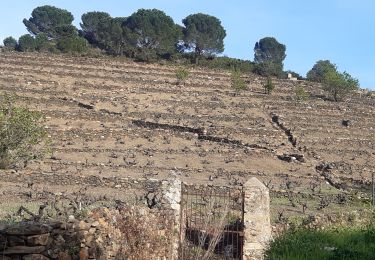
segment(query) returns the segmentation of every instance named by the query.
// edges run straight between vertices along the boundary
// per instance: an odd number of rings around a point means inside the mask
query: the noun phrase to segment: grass
[[[375,259],[375,226],[359,229],[344,228],[327,230],[323,231],[303,229],[293,231],[289,231],[271,243],[270,249],[266,253],[266,259],[273,260],[273,259],[282,260],[309,260],[318,259],[322,260],[327,259],[359,259],[364,260],[371,259]]]

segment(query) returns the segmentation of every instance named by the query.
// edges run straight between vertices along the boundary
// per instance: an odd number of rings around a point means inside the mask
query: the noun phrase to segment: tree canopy
[[[324,77],[326,73],[332,70],[336,71],[336,65],[332,63],[328,60],[319,60],[307,74],[307,79],[310,81],[318,82],[322,82],[324,81]]]
[[[25,34],[20,37],[18,41],[18,49],[23,52],[34,51],[35,51],[36,47],[36,42],[34,38],[29,34]]]
[[[5,38],[3,41],[4,46],[7,47],[14,49],[16,48],[17,44],[17,40],[10,36],[10,37]]]
[[[268,61],[273,62],[282,63],[286,57],[286,47],[285,45],[278,42],[275,38],[271,37],[265,37],[255,44],[254,51],[254,61],[257,63],[270,62]]]
[[[323,89],[330,93],[335,101],[339,101],[344,97],[357,89],[359,84],[357,79],[353,78],[349,73],[345,72],[342,73],[338,72],[336,68],[330,68],[324,73],[323,82]]]
[[[224,39],[226,36],[226,32],[222,25],[220,20],[216,17],[201,13],[197,13],[188,16],[182,21],[185,26],[183,30],[184,38],[184,43],[185,49],[189,50],[193,50],[198,57],[205,54],[209,55],[221,53],[224,51]]]
[[[81,32],[83,37],[87,39],[89,43],[97,45],[99,42],[99,33],[103,33],[99,30],[101,29],[101,25],[106,24],[107,24],[111,17],[108,13],[104,12],[89,12],[82,15],[82,23],[80,23],[82,30]]]
[[[129,44],[134,47],[144,50],[153,51],[158,54],[162,54],[174,52],[180,35],[179,27],[174,23],[173,19],[162,11],[155,9],[140,9],[125,20],[123,24],[123,28]]]
[[[47,5],[41,6],[34,9],[30,18],[28,19],[24,19],[23,22],[27,28],[27,29],[32,35],[36,35],[40,33],[46,33],[50,38],[54,38],[60,35],[58,33],[56,30],[59,26],[71,25],[74,18],[72,14],[66,10]]]
[[[286,46],[278,42],[275,38],[271,37],[266,37],[255,43],[254,52],[254,60],[258,65],[255,71],[259,74],[265,76],[274,76],[281,77],[283,73],[283,62],[286,57]]]

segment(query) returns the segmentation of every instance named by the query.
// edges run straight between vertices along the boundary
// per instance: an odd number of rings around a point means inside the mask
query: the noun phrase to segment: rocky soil
[[[24,170],[0,171],[0,193],[3,199],[0,206],[0,216],[10,209],[9,205],[43,201],[40,192],[52,194],[70,193],[82,190],[89,196],[126,200],[126,195],[142,192],[137,179],[161,179],[176,175],[185,182],[194,184],[238,186],[254,175],[271,189],[273,211],[275,216],[285,209],[290,214],[305,214],[318,211],[324,212],[345,211],[354,205],[349,195],[354,191],[368,192],[370,188],[371,173],[375,171],[375,98],[358,94],[343,102],[337,103],[326,100],[320,86],[309,82],[280,80],[276,81],[276,90],[271,96],[263,94],[264,79],[251,75],[246,76],[248,89],[238,93],[230,87],[230,76],[228,72],[194,68],[190,69],[190,76],[184,85],[176,85],[175,67],[163,65],[136,63],[124,60],[56,56],[48,54],[14,53],[0,53],[0,92],[9,92],[19,96],[18,103],[43,113],[51,142],[52,153],[43,160],[30,163]],[[296,102],[294,88],[301,84],[311,95],[307,102]]]

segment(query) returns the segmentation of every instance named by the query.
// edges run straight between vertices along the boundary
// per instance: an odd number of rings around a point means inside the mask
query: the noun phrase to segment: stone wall
[[[62,259],[66,260],[73,259],[109,259],[114,258],[119,254],[120,246],[117,241],[121,241],[121,232],[111,222],[112,213],[108,210],[101,210],[103,211],[93,213],[84,220],[78,220],[71,216],[67,222],[57,222],[59,221],[40,223],[42,222],[25,222],[12,225],[7,225],[0,227],[0,246],[2,249],[1,255],[3,260],[12,259],[34,260],[38,259],[42,260],[46,259]],[[110,241],[107,237],[111,237]]]
[[[123,248],[124,240],[124,225],[118,224],[126,218],[120,218],[127,213],[116,210],[110,210],[106,208],[93,211],[79,220],[72,216],[66,222],[28,222],[5,226],[0,226],[0,246],[3,250],[2,255],[4,260],[15,259],[112,259],[121,257],[127,250]],[[173,178],[162,181],[157,195],[151,199],[157,203],[153,209],[145,207],[146,211],[140,209],[142,220],[152,219],[151,223],[139,223],[146,233],[142,236],[147,237],[149,233],[161,231],[164,235],[169,232],[168,245],[158,244],[169,248],[164,251],[169,253],[164,259],[178,259],[178,251],[180,243],[183,239],[184,229],[184,218],[181,214],[181,199],[183,186],[180,180]],[[244,259],[261,259],[271,237],[270,212],[269,204],[270,202],[268,189],[256,178],[251,178],[244,186]],[[171,217],[172,225],[167,227],[168,231],[155,230],[155,219],[164,219],[157,214],[149,215],[152,210],[159,211],[163,210]],[[125,226],[127,230],[137,225],[138,219],[133,225]],[[229,189],[229,187],[209,187],[215,189]],[[159,254],[156,259],[162,259]]]

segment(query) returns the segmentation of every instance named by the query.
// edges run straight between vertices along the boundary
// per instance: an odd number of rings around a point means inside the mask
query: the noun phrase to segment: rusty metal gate
[[[183,185],[182,190],[181,215],[181,225],[180,236],[181,242],[180,249],[180,259],[242,259],[243,247],[244,200],[244,192],[242,187],[235,188],[208,186],[195,186]]]

